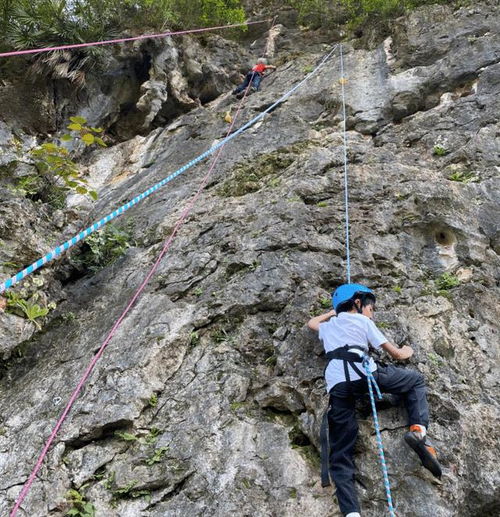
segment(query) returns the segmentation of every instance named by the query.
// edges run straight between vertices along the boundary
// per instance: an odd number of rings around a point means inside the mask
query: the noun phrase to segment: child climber
[[[258,91],[265,70],[269,69],[276,70],[276,67],[272,65],[267,65],[267,60],[264,58],[260,58],[255,66],[246,75],[244,82],[234,90],[233,90],[232,94],[236,95],[244,91],[248,86],[251,82],[251,91],[253,92]]]
[[[358,284],[344,284],[334,291],[332,301],[334,310],[309,320],[308,326],[319,333],[319,338],[323,343],[329,362],[325,372],[325,378],[329,394],[328,425],[328,435],[330,444],[329,459],[329,474],[335,483],[337,496],[341,512],[347,517],[360,517],[360,508],[355,488],[353,453],[358,431],[355,415],[355,400],[369,391],[361,359],[367,354],[369,345],[376,349],[383,348],[393,359],[404,360],[414,355],[410,346],[397,347],[390,343],[372,321],[375,307],[375,296],[368,287]],[[418,455],[423,465],[437,477],[441,477],[441,469],[436,457],[436,453],[427,436],[429,417],[424,377],[418,372],[393,366],[379,367],[369,358],[369,367],[381,391],[402,396],[408,413],[410,427],[405,436],[405,441]]]

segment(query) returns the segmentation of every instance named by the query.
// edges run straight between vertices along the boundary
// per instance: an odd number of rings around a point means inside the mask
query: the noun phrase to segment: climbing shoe
[[[410,431],[405,434],[404,438],[406,442],[418,455],[423,466],[431,472],[435,477],[440,478],[442,474],[441,467],[437,459],[437,454],[435,449],[430,442],[426,435],[424,426],[415,425],[410,426]]]

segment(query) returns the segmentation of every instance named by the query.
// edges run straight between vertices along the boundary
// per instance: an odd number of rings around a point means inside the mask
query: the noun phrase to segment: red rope
[[[169,249],[171,244],[184,221],[191,211],[194,205],[200,196],[212,173],[224,147],[224,144],[214,156],[210,167],[207,173],[204,177],[197,192],[182,213],[171,234],[165,242],[163,247],[158,257],[147,275],[128,303],[128,304],[120,316],[116,321],[100,348],[89,364],[56,424],[41,453],[34,468],[24,486],[10,514],[10,517],[15,517],[18,509],[28,493],[52,443],[56,436],[67,415],[71,409],[81,390],[94,368],[97,362],[103,354],[104,350],[128,313],[145,288],[149,281],[156,271],[162,259]],[[251,82],[247,87],[238,107],[237,111],[229,127],[226,137],[231,133],[244,101],[251,86]]]
[[[126,42],[152,38],[159,38],[177,35],[196,33],[222,29],[239,27],[245,25],[250,25],[264,23],[268,22],[270,20],[261,20],[263,21],[246,22],[238,24],[232,24],[228,25],[194,29],[156,34],[147,34],[134,37],[130,37],[108,40],[84,43],[73,44],[35,49],[29,49],[0,53],[0,57],[6,57],[29,54],[39,53],[53,51],[88,47]]]

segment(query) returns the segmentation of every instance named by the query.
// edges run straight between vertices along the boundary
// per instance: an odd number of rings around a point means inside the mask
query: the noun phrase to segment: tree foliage
[[[244,21],[245,13],[239,0],[122,0],[118,3],[114,0],[0,0],[0,25],[3,43],[21,49],[44,45],[70,44],[107,39],[124,33],[128,34],[150,30],[164,29],[168,26],[184,27],[203,26],[214,24],[236,23]]]
[[[359,25],[371,18],[385,19],[400,15],[407,11],[426,4],[453,3],[461,3],[457,0],[453,1],[439,0],[285,0],[284,2],[297,10],[299,17],[299,22],[314,27],[327,26],[333,23],[348,23],[352,25]]]
[[[0,0],[0,50],[24,49],[99,41],[148,32],[154,32],[185,28],[243,22],[246,18],[240,0],[122,0],[118,2],[114,0]],[[95,46],[64,51],[58,51],[37,55],[31,58],[35,72],[48,74],[54,78],[68,79],[77,85],[83,86],[85,82],[85,74],[97,65],[106,51],[105,47]]]
[[[71,154],[65,146],[52,142],[46,142],[31,150],[30,153],[38,174],[24,176],[20,178],[14,190],[31,199],[49,203],[55,208],[60,208],[64,205],[67,192],[90,196],[93,200],[97,200],[97,193],[87,187],[87,181],[80,173],[78,164],[72,159]],[[88,126],[85,117],[74,116],[70,118],[71,123],[66,127],[73,133],[64,135],[59,139],[63,142],[80,141],[87,146],[98,146],[107,147],[101,136],[103,129]]]

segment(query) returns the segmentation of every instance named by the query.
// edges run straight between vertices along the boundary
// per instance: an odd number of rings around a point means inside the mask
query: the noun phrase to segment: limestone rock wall
[[[215,173],[147,289],[112,340],[68,418],[19,515],[60,517],[68,511],[67,490],[76,489],[104,516],[339,516],[331,490],[320,488],[317,451],[319,423],[326,404],[321,344],[304,325],[310,316],[326,310],[330,291],[344,281],[342,113],[338,53],[306,86],[225,149]],[[380,417],[397,514],[406,517],[494,516],[500,511],[498,468],[499,179],[500,48],[497,9],[487,2],[472,8],[426,7],[395,23],[392,35],[370,51],[345,43],[346,88],[353,280],[369,284],[378,292],[377,323],[392,341],[411,344],[417,352],[407,367],[421,371],[427,379],[432,421],[431,432],[445,472],[440,483],[430,477],[402,442],[406,416],[400,406],[381,410]],[[68,256],[42,271],[44,297],[58,303],[40,330],[16,315],[1,313],[3,362],[0,384],[0,512],[7,515],[79,377],[152,263],[201,180],[206,165],[190,170],[122,217],[134,244],[113,264],[95,273],[84,271]],[[236,106],[229,94],[219,95],[242,69],[236,67],[236,44],[217,41],[235,60],[224,66],[213,84],[202,80],[190,90],[182,70],[166,82],[180,84],[175,113],[166,108],[171,93],[161,89],[166,68],[159,67],[137,87],[141,119],[120,122],[124,141],[86,157],[90,181],[100,192],[95,205],[74,196],[59,216],[2,188],[0,232],[2,260],[25,262],[147,188],[221,139],[228,128],[222,116]],[[273,41],[279,68],[245,104],[240,124],[262,111],[314,66],[327,49],[321,38],[283,24]],[[363,515],[376,517],[387,513],[369,412],[360,406],[360,432],[356,458]],[[6,117],[0,134],[4,155],[2,183],[7,186],[30,142],[24,133],[13,149],[13,119]],[[184,40],[181,47],[157,49],[156,63],[179,52],[201,62],[203,53],[195,41]],[[264,49],[268,41],[264,33],[250,49]]]

